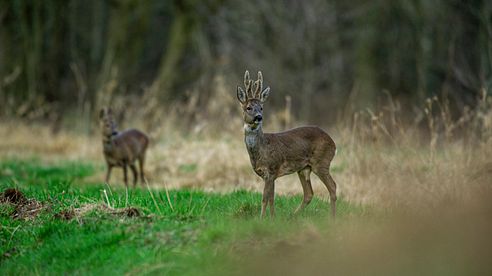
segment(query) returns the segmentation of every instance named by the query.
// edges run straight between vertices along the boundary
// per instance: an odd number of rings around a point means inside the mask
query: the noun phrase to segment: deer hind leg
[[[113,166],[113,165],[108,164],[107,167],[107,172],[105,180],[106,183],[109,184],[109,180],[110,180],[111,173]]]
[[[330,202],[332,214],[334,218],[336,214],[336,202],[337,198],[336,193],[336,184],[329,172],[329,166],[316,170],[313,171],[317,175],[327,188],[329,192],[330,198]]]
[[[138,160],[140,172],[140,178],[142,185],[145,183],[144,168],[145,158],[145,154],[142,154],[142,155]]]
[[[296,214],[302,211],[311,201],[313,197],[313,192],[311,183],[310,179],[311,167],[307,167],[297,172],[302,185],[304,197],[302,202],[300,206],[295,210],[294,214]]]
[[[127,164],[123,164],[122,167],[123,167],[124,181],[126,187],[128,188],[128,184],[127,169]]]
[[[273,218],[275,217],[275,208],[274,204],[275,194],[274,192],[275,186],[274,182],[272,180],[271,187],[270,195],[269,199],[270,217]]]
[[[133,175],[133,181],[134,179],[133,183],[134,189],[136,186],[138,177],[137,170],[135,164],[131,164],[129,165],[132,171]]]

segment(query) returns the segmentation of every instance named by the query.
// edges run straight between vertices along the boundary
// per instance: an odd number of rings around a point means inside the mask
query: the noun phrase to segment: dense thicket
[[[148,108],[185,102],[195,94],[202,103],[211,99],[217,87],[216,76],[224,77],[226,87],[234,98],[236,84],[240,84],[244,70],[263,70],[267,84],[272,86],[272,105],[283,105],[285,95],[292,95],[294,114],[304,120],[332,117],[345,109],[375,104],[386,92],[411,104],[419,104],[430,95],[446,95],[454,108],[459,109],[466,105],[473,105],[482,89],[489,91],[492,83],[492,2],[485,0],[405,0],[351,1],[329,0],[297,1],[293,0],[251,1],[221,0],[144,1],[134,0],[68,0],[64,1],[0,0],[0,97],[3,107],[1,113],[23,115],[39,106],[60,113],[69,108],[95,108],[110,95],[147,96],[159,104]]]

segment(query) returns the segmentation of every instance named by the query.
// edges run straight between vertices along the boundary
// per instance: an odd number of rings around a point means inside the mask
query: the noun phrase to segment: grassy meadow
[[[15,186],[26,199],[12,199],[7,203],[7,191],[2,197],[0,218],[2,222],[1,234],[2,274],[75,274],[122,273],[137,274],[148,273],[193,274],[239,273],[238,267],[234,266],[242,251],[255,250],[261,247],[268,248],[291,242],[289,238],[294,233],[305,235],[320,228],[328,229],[336,223],[329,217],[327,203],[318,199],[314,200],[308,210],[298,217],[292,217],[291,213],[301,200],[301,196],[281,196],[277,198],[278,216],[275,220],[260,221],[258,217],[261,198],[259,193],[240,190],[228,194],[209,193],[187,189],[166,191],[141,188],[129,191],[127,199],[125,189],[120,186],[112,188],[101,183],[87,183],[84,179],[94,173],[95,169],[92,165],[78,162],[62,162],[46,165],[36,159],[21,161],[17,160],[3,161],[0,165],[2,173],[0,184],[2,191]],[[351,216],[362,216],[365,209],[340,200],[339,207],[339,219]]]
[[[484,275],[492,273],[490,243],[492,206],[490,202],[492,173],[490,127],[485,120],[478,126],[472,118],[459,125],[446,122],[441,114],[426,117],[431,132],[424,133],[418,125],[404,125],[398,114],[381,112],[376,115],[369,112],[355,114],[352,120],[328,129],[338,146],[338,153],[333,162],[332,173],[338,185],[337,219],[330,218],[327,190],[316,177],[312,177],[315,198],[305,211],[294,217],[292,213],[301,201],[302,191],[296,175],[279,178],[276,183],[276,219],[259,220],[262,181],[254,175],[243,143],[241,129],[217,135],[197,132],[185,135],[164,130],[152,135],[146,171],[149,182],[127,192],[122,184],[122,171],[115,168],[110,186],[103,182],[105,172],[99,135],[82,135],[73,131],[54,133],[45,125],[5,122],[0,126],[2,157],[0,161],[0,251],[0,274],[94,274],[239,275],[263,274],[280,275],[395,275]]]

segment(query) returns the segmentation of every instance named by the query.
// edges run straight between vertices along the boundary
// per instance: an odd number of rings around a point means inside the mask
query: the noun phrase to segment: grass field
[[[301,196],[281,196],[277,198],[277,218],[273,220],[258,220],[261,194],[241,191],[226,194],[208,193],[190,190],[152,190],[141,188],[130,190],[127,201],[125,189],[120,186],[111,188],[101,183],[87,183],[83,180],[98,170],[89,164],[68,162],[46,165],[35,159],[3,161],[0,165],[0,190],[15,187],[24,194],[27,202],[18,204],[2,203],[0,209],[1,230],[0,235],[1,264],[0,274],[86,274],[110,273],[114,274],[169,273],[174,275],[191,274],[230,274],[238,267],[234,264],[240,260],[241,252],[277,246],[286,242],[293,233],[327,231],[335,225],[328,213],[328,203],[316,198],[303,214],[292,218],[291,213],[301,201]],[[366,209],[339,200],[338,208],[339,220],[351,216],[362,216]]]

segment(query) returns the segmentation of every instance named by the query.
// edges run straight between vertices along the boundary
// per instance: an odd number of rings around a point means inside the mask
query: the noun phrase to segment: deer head
[[[99,117],[100,121],[100,125],[103,136],[110,136],[116,133],[117,133],[117,127],[115,122],[114,122],[112,110],[113,109],[104,107],[100,110]]]
[[[250,130],[254,130],[258,128],[262,124],[263,112],[263,105],[267,98],[270,92],[270,87],[263,89],[263,79],[261,71],[258,72],[258,77],[256,81],[250,79],[249,71],[246,70],[244,77],[245,92],[241,87],[237,86],[237,97],[241,105],[243,112],[243,119],[246,127]],[[253,83],[256,89],[253,92]]]

